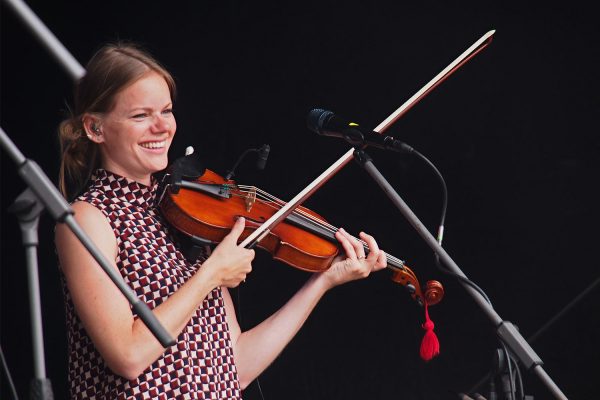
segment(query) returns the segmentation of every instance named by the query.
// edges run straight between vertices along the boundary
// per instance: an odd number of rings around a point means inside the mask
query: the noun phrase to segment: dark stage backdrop
[[[180,87],[175,109],[179,130],[171,151],[171,159],[182,155],[186,146],[193,145],[209,167],[223,174],[246,148],[268,143],[272,149],[266,170],[259,173],[248,159],[237,172],[238,181],[255,185],[288,200],[348,149],[347,144],[314,135],[305,128],[305,118],[311,107],[324,107],[373,128],[485,32],[497,29],[494,42],[387,131],[426,154],[446,176],[450,197],[444,246],[466,273],[486,291],[501,316],[517,324],[527,338],[600,275],[597,255],[598,187],[599,28],[592,11],[573,1],[555,7],[517,2],[262,2],[34,1],[28,3],[78,60],[84,63],[102,43],[119,39],[142,43],[173,72]],[[441,356],[427,364],[418,358],[423,312],[385,272],[335,289],[326,295],[298,335],[260,378],[264,399],[453,399],[455,392],[467,390],[488,371],[497,344],[493,327],[462,287],[436,270],[431,252],[360,167],[351,163],[306,203],[336,225],[357,233],[361,228],[374,234],[384,249],[409,263],[421,280],[440,279],[446,288],[446,299],[430,310],[441,342]],[[71,79],[3,4],[1,10],[1,125],[27,157],[37,161],[53,180],[59,167],[56,129],[71,99]],[[1,344],[22,399],[33,371],[25,265],[18,225],[6,209],[24,188],[6,154],[2,153],[1,198]],[[533,343],[549,374],[571,399],[597,397],[600,324],[600,290],[596,289]],[[57,399],[66,398],[66,344],[63,305],[53,239],[53,223],[46,214],[41,220],[39,257],[47,366]],[[305,281],[308,276],[259,253],[251,276],[241,288],[242,326],[250,328],[281,306]],[[370,150],[376,164],[431,231],[436,230],[441,208],[441,193],[436,179],[422,163],[412,157]],[[525,390],[537,399],[552,398],[535,375],[525,373]],[[255,383],[245,392],[245,399],[260,399]],[[8,398],[4,379],[0,398]]]

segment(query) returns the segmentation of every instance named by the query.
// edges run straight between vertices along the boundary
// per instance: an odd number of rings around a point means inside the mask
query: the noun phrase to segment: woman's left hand
[[[328,288],[332,288],[341,284],[354,280],[365,278],[373,271],[377,271],[386,267],[387,263],[385,252],[379,249],[378,245],[373,237],[363,232],[359,233],[359,237],[367,243],[369,250],[368,256],[365,255],[365,250],[363,244],[349,234],[342,228],[336,232],[336,238],[342,246],[346,254],[343,256],[338,255],[329,269],[321,273],[321,278],[326,280]]]

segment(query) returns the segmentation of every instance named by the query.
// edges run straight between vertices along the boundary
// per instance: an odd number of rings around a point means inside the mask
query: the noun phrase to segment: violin
[[[227,180],[216,173],[206,169],[201,176],[188,180],[174,180],[163,187],[159,202],[159,207],[164,217],[176,230],[198,242],[209,244],[217,244],[230,232],[237,218],[244,217],[246,221],[245,228],[239,239],[240,243],[287,203],[254,186],[238,185],[232,180]],[[265,232],[256,245],[271,253],[274,258],[296,268],[311,272],[320,272],[328,269],[341,249],[334,235],[338,229],[330,224],[316,212],[300,206],[272,229]],[[404,286],[419,305],[434,305],[442,299],[444,294],[443,286],[438,281],[430,281],[422,288],[414,272],[401,260],[387,253],[387,267],[393,271],[392,280]],[[369,253],[368,245],[358,238],[365,248],[365,254]]]

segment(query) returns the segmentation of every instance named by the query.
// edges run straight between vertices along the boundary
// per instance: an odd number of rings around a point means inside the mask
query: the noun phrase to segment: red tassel
[[[425,305],[425,322],[422,326],[425,331],[425,333],[421,344],[420,353],[421,358],[425,361],[429,361],[440,353],[439,348],[440,348],[438,339],[434,331],[434,323],[430,319],[428,313],[427,302]]]

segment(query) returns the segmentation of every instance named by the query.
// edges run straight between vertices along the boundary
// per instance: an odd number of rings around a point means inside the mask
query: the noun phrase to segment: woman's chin
[[[147,169],[151,171],[151,173],[153,173],[164,170],[168,165],[168,158],[166,154],[167,153],[163,154],[162,154],[158,157],[152,157],[148,159],[146,163]]]

